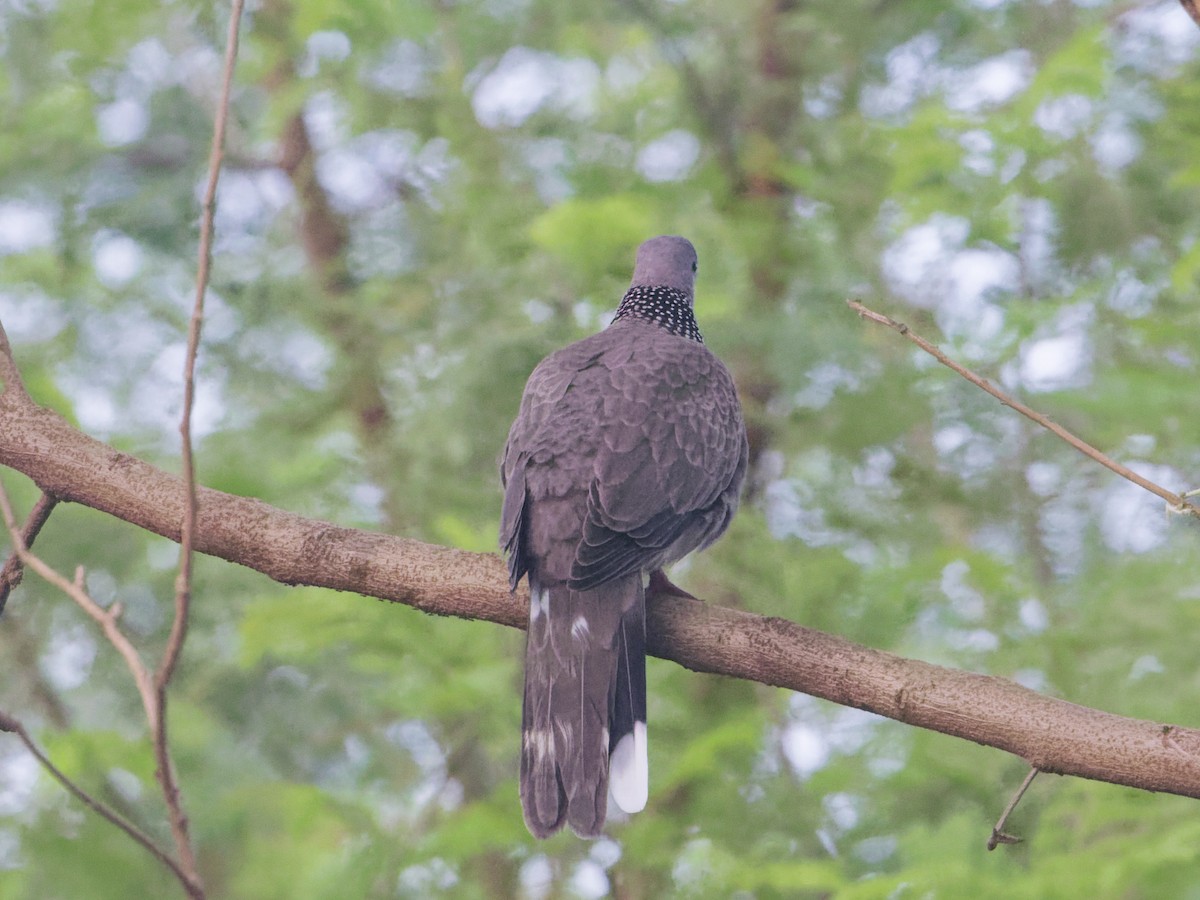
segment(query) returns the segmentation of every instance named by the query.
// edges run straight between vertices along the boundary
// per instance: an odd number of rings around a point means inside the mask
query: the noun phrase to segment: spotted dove
[[[506,445],[500,474],[505,490],[500,531],[512,588],[528,573],[531,598],[526,654],[519,790],[527,826],[537,838],[548,837],[566,823],[581,837],[598,836],[606,819],[609,790],[618,808],[631,813],[644,808],[648,794],[644,593],[651,576],[660,577],[662,568],[719,538],[734,514],[747,464],[747,437],[734,384],[725,366],[704,344],[692,311],[697,256],[691,243],[682,237],[659,236],[640,246],[631,285],[608,328],[549,355],[531,374]]]

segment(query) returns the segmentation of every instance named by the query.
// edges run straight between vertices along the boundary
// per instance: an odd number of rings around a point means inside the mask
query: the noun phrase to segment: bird
[[[698,257],[690,240],[666,234],[649,239],[639,246],[631,282],[607,328],[546,356],[529,377],[502,456],[500,544],[507,556],[511,591],[527,575],[530,593],[520,744],[520,794],[526,826],[536,838],[546,838],[567,824],[581,838],[599,837],[607,817],[609,795],[623,813],[641,812],[648,800],[645,598],[648,585],[674,589],[661,570],[689,553],[709,546],[726,530],[737,509],[748,460],[746,427],[734,382],[725,365],[705,345],[692,310]]]

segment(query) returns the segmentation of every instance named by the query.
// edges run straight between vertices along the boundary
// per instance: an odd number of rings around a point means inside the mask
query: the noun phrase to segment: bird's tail
[[[636,812],[645,806],[648,786],[646,726],[645,628],[644,589],[639,572],[585,591],[574,591],[563,585],[548,588],[533,584],[526,655],[520,778],[522,803],[528,828],[538,838],[548,837],[566,822],[581,838],[598,836],[605,822],[611,774],[613,799],[624,812]]]

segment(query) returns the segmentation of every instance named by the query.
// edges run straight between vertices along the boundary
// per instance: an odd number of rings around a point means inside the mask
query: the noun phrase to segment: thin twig
[[[119,628],[120,605],[114,603],[108,610],[102,607],[85,591],[83,569],[78,567],[74,580],[66,578],[29,550],[18,526],[7,492],[0,482],[0,514],[12,540],[15,553],[23,565],[66,594],[90,617],[100,625],[109,641],[123,657],[133,677],[152,733],[157,729],[157,710],[152,676],[132,644]],[[17,720],[10,716],[0,716],[0,731],[10,731],[18,735],[43,766],[72,793],[105,818],[126,831],[167,865],[193,900],[203,900],[204,892],[200,882],[180,863],[173,860],[135,829],[74,785],[41,754]]]
[[[211,271],[215,208],[238,44],[239,27],[244,0],[234,0],[228,32],[221,91],[215,116],[206,188],[202,199],[197,272],[193,310],[190,318],[183,378],[183,405],[180,424],[182,473],[187,494],[181,532],[180,572],[176,584],[176,613],[168,643],[156,675],[156,684],[163,687],[169,682],[177,664],[186,633],[191,582],[191,573],[196,516],[196,483],[191,428],[195,389],[195,370],[204,312],[204,303]]]
[[[70,793],[94,812],[123,831],[155,857],[161,864],[170,869],[179,881],[187,888],[188,884],[187,877],[178,864],[169,854],[155,844],[153,840],[134,825],[101,801],[93,797],[75,783],[52,763],[32,739],[21,722],[11,715],[0,711],[0,731],[14,733],[44,769]]]
[[[993,828],[992,833],[987,843],[987,851],[994,851],[999,844],[1010,844],[1022,842],[1022,838],[1008,833],[1003,830],[1009,817],[1040,770],[1036,767],[1032,767],[1004,810]]]
[[[916,334],[903,323],[869,309],[856,300],[848,300],[847,304],[861,317],[892,328],[939,361],[1004,404],[1048,430],[1080,452],[1129,481],[1165,500],[1174,511],[1200,517],[1200,509],[1188,502],[1185,497],[1168,490],[1119,463],[1045,416],[1013,398],[983,378],[952,360],[933,344]]]
[[[31,511],[22,530],[23,543],[27,547],[31,547],[58,501],[51,494],[43,493]],[[0,616],[4,612],[8,598],[12,590],[21,582],[23,575],[23,567],[19,555],[13,550],[0,571]]]
[[[195,390],[195,369],[204,312],[204,301],[211,271],[215,205],[223,155],[244,0],[233,0],[228,30],[220,94],[215,114],[206,188],[202,200],[195,298],[189,325],[184,371],[183,406],[180,425],[182,466],[185,489],[184,515],[181,527],[179,572],[176,581],[174,618],[163,656],[154,678],[157,728],[153,733],[157,772],[167,805],[171,828],[183,866],[194,884],[201,883],[177,780],[169,752],[167,717],[167,689],[179,661],[188,627],[192,585],[193,546],[197,515],[196,479],[192,442],[191,424]]]
[[[29,550],[18,527],[7,492],[0,482],[0,514],[8,531],[16,553],[23,564],[69,597],[90,617],[100,625],[108,639],[123,657],[133,677],[152,730],[156,725],[153,680],[137,651],[118,626],[119,605],[105,610],[84,590],[82,569],[78,569],[74,581],[65,577]]]

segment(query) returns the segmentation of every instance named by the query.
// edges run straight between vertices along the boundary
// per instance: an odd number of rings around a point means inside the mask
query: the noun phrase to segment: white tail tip
[[[610,758],[610,791],[618,807],[626,813],[634,813],[643,810],[648,800],[648,751],[646,726],[644,722],[636,721],[632,732],[623,736],[612,751]]]

